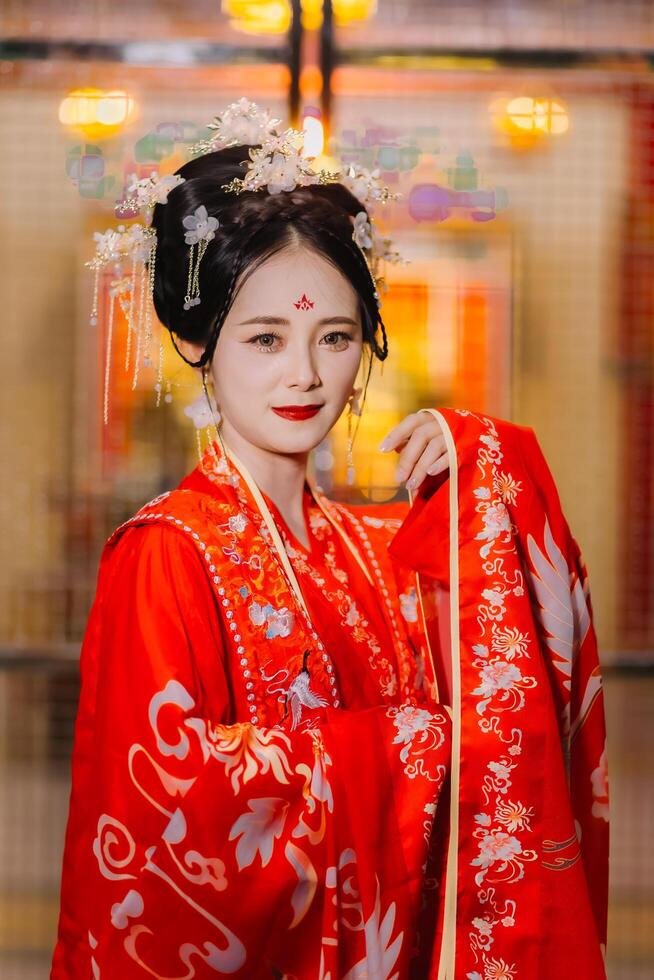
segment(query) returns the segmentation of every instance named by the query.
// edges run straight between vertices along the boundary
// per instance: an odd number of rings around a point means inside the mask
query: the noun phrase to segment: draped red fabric
[[[586,573],[533,434],[510,423],[446,409],[439,414],[447,435],[451,474],[428,480],[413,504],[348,507],[305,489],[309,549],[294,537],[270,499],[267,503],[307,607],[301,604],[242,470],[208,453],[176,489],[153,499],[113,533],[105,546],[81,654],[81,694],[76,724],[58,936],[51,973],[53,979],[273,977],[361,980],[365,977],[503,980],[557,976],[604,977],[608,819],[602,694]]]
[[[268,496],[264,495],[287,544],[292,563],[311,613],[316,629],[333,658],[343,707],[358,710],[381,703],[379,689],[367,661],[367,651],[372,637],[390,653],[393,647],[393,636],[380,611],[379,600],[374,588],[315,501],[309,489],[305,485],[304,510],[306,524],[310,531],[310,549],[306,549],[291,532],[279,510]],[[385,508],[387,512],[403,516],[408,510],[408,505],[400,504]],[[348,628],[348,620],[357,628]]]

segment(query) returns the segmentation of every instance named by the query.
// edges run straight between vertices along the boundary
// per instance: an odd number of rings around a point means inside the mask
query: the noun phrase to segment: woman
[[[354,228],[362,202],[342,183],[260,187],[234,194],[244,174],[243,145],[206,152],[181,168],[165,202],[153,207],[158,252],[152,283],[156,311],[182,357],[196,368],[219,433],[175,491],[157,496],[114,532],[105,547],[81,657],[82,691],[77,719],[58,937],[52,978],[211,977],[432,978],[604,977],[607,831],[603,702],[585,570],[531,429],[453,409],[416,412],[389,433],[382,449],[399,451],[399,476],[418,497],[410,504],[347,506],[330,501],[307,480],[307,460],[342,414],[358,410],[357,376],[366,351],[383,359],[387,349],[375,285]]]

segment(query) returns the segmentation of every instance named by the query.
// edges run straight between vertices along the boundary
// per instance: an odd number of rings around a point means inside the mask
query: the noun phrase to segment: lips
[[[306,406],[286,406],[272,407],[272,410],[281,417],[295,421],[305,420],[315,416],[323,405],[308,405]]]

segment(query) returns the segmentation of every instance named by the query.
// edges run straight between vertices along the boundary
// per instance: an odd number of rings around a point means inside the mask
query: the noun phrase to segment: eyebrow
[[[241,322],[237,325],[246,325],[258,323],[269,325],[276,325],[289,326],[291,322],[287,319],[282,317],[271,315],[259,315]],[[356,327],[359,324],[355,320],[346,316],[337,315],[323,318],[318,321],[318,325],[328,325],[340,323],[346,323]]]

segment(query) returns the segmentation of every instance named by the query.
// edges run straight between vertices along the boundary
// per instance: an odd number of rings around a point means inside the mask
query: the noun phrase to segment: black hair
[[[352,237],[353,225],[349,217],[367,209],[341,182],[300,186],[291,191],[272,195],[265,189],[238,193],[224,190],[221,186],[245,175],[250,146],[239,145],[210,152],[189,161],[175,172],[185,180],[170,191],[165,204],[155,204],[151,224],[158,234],[152,298],[159,321],[170,331],[173,344],[182,358],[193,367],[202,367],[211,360],[219,334],[238,289],[265,259],[298,241],[331,262],[349,280],[359,299],[363,341],[381,361],[389,353],[386,333],[375,295],[375,284],[361,250]],[[184,239],[183,217],[194,212],[199,205],[205,205],[209,216],[217,217],[219,226],[200,263],[199,280],[201,303],[184,310],[184,297],[187,291],[189,248]],[[187,360],[175,343],[175,336],[205,349],[198,361]],[[376,337],[378,323],[381,329],[381,346]]]

